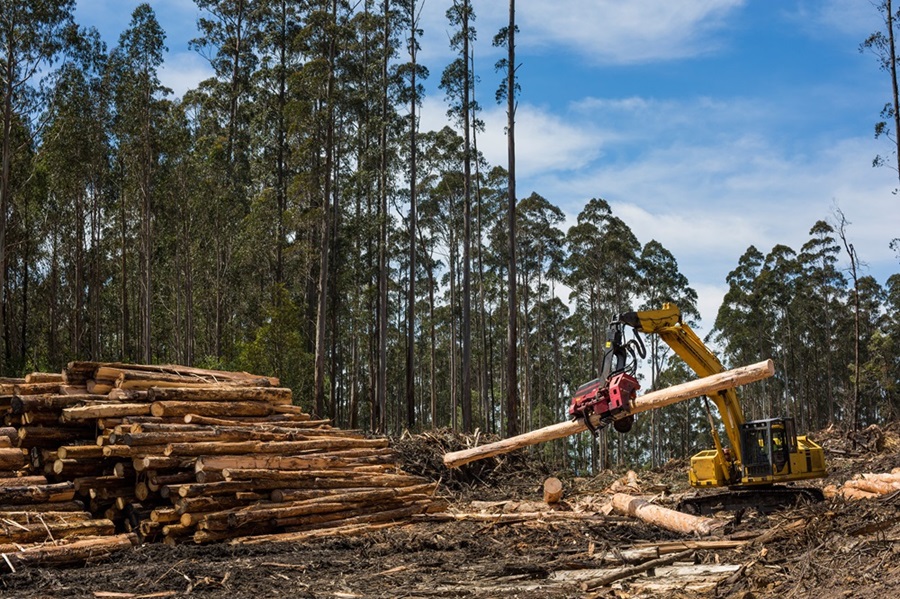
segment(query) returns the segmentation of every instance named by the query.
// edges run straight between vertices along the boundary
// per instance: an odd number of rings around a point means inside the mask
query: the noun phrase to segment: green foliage
[[[257,328],[251,340],[239,343],[236,364],[238,369],[256,373],[265,373],[279,378],[283,386],[290,387],[294,392],[295,403],[310,409],[313,384],[312,375],[313,355],[304,349],[308,342],[302,337],[301,312],[291,299],[286,289],[279,287],[272,292],[274,302],[265,308],[265,322]]]

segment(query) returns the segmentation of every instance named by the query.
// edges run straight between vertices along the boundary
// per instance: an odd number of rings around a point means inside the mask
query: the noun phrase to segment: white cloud
[[[791,10],[785,12],[786,16],[797,26],[809,36],[829,36],[836,32],[840,34],[858,38],[860,42],[873,31],[884,27],[883,19],[879,15],[875,1],[857,2],[848,2],[844,0],[815,0],[799,3]]]
[[[634,0],[627,2],[615,0],[558,0],[554,2],[533,0],[524,2],[524,6],[518,11],[521,21],[523,43],[535,42],[542,45],[563,45],[580,54],[591,62],[621,64],[677,59],[705,53],[719,47],[720,43],[714,34],[721,31],[727,17],[744,5],[744,0],[673,1],[645,0]]]
[[[680,267],[699,294],[704,329],[708,331],[723,296],[724,278],[751,244],[765,254],[776,244],[786,244],[799,251],[815,221],[831,219],[835,202],[851,222],[848,233],[868,271],[881,282],[898,269],[896,259],[887,244],[899,234],[900,206],[892,192],[897,180],[889,169],[872,169],[871,158],[878,150],[876,141],[865,137],[841,137],[823,130],[820,138],[794,148],[777,125],[790,117],[770,106],[752,101],[714,102],[704,98],[659,102],[641,98],[606,100],[593,98],[580,101],[558,112],[535,108],[536,122],[560,124],[563,130],[584,135],[560,135],[561,152],[578,154],[578,168],[572,169],[548,159],[537,168],[519,170],[518,186],[522,197],[534,190],[563,208],[570,224],[591,197],[603,197],[632,229],[642,244],[655,238],[674,254]],[[524,155],[546,151],[547,136],[534,134],[537,129],[517,131],[517,150]]]
[[[590,124],[585,126],[565,119],[561,116],[532,105],[520,104],[517,110],[516,137],[527,141],[517,146],[517,171],[528,173],[529,178],[547,173],[571,171],[586,167],[600,154],[599,141],[602,137]],[[491,105],[478,115],[485,123],[485,131],[478,136],[478,149],[491,164],[505,166],[507,162],[506,109]],[[447,108],[443,101],[434,97],[429,97],[422,103],[421,130],[437,130],[448,124]]]
[[[565,49],[592,63],[613,64],[630,64],[661,60],[672,60],[706,53],[721,47],[725,38],[719,35],[726,27],[728,18],[745,4],[747,0],[630,0],[626,2],[619,0],[519,0],[515,9],[520,33],[518,44],[520,51],[532,52]],[[446,58],[449,54],[450,27],[445,15],[447,3],[426,3],[422,19],[426,41],[423,45],[423,59]],[[478,33],[478,52],[489,56],[498,53],[491,49],[491,40],[498,30],[508,23],[508,5],[504,1],[475,4],[476,19],[473,25]]]
[[[172,89],[176,97],[180,97],[189,90],[197,87],[200,82],[214,75],[213,71],[208,61],[203,58],[196,52],[189,52],[170,53],[160,71],[160,79],[163,85]]]

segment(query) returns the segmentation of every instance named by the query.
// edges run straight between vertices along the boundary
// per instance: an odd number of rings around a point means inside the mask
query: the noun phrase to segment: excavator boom
[[[708,396],[716,406],[729,442],[724,448],[713,426],[715,449],[702,451],[691,458],[690,481],[694,487],[726,487],[744,491],[736,496],[751,497],[751,503],[759,499],[750,490],[760,487],[767,487],[767,493],[772,497],[795,494],[811,498],[821,498],[821,493],[807,489],[784,489],[771,486],[778,483],[788,483],[826,476],[823,449],[805,436],[797,436],[792,417],[776,417],[755,421],[746,421],[736,390],[730,388]],[[688,325],[682,322],[678,307],[666,303],[662,309],[621,314],[618,320],[643,333],[658,335],[694,372],[703,377],[723,372],[724,366]]]

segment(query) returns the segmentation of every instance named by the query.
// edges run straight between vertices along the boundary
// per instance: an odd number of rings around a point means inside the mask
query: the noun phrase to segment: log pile
[[[0,532],[6,542],[23,546],[73,537],[110,537],[115,532],[133,533],[141,540],[170,543],[223,541],[252,542],[352,534],[408,520],[412,515],[443,510],[445,503],[434,498],[436,483],[401,472],[386,439],[371,439],[358,432],[335,429],[327,420],[314,420],[292,401],[292,394],[275,379],[245,374],[183,367],[71,362],[61,376],[40,373],[0,383],[0,410],[5,426],[0,429],[0,511],[6,525]]]
[[[826,486],[824,492],[827,497],[841,496],[849,500],[871,499],[890,494],[900,492],[900,468],[895,468],[889,473],[862,473],[847,481],[840,487],[833,485]]]

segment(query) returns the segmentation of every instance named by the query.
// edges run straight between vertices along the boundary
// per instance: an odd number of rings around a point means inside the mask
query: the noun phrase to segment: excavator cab
[[[743,478],[749,482],[772,481],[776,478],[792,473],[790,455],[797,452],[797,439],[792,418],[773,418],[747,422],[740,426],[740,430],[743,461]]]

